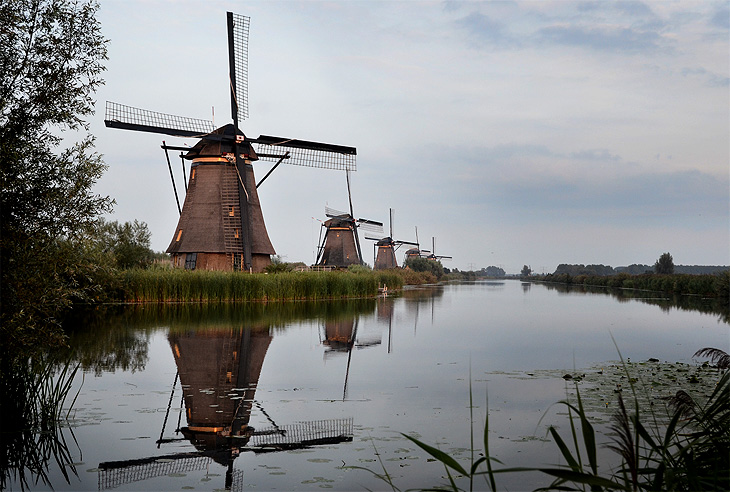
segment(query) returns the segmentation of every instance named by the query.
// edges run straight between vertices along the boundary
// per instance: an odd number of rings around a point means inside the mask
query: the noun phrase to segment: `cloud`
[[[726,31],[730,31],[730,9],[725,5],[719,9],[711,16],[710,21],[710,25],[718,29]]]
[[[617,155],[611,153],[606,149],[592,149],[590,150],[584,150],[571,153],[570,155],[572,158],[593,161],[620,161],[621,157]]]
[[[587,27],[568,25],[566,26],[552,26],[544,28],[539,31],[539,38],[543,41],[557,44],[595,49],[594,50],[621,53],[642,53],[666,49],[664,41],[657,32],[639,30],[632,27],[615,27],[609,26]]]
[[[473,12],[461,18],[455,22],[458,27],[466,32],[469,40],[475,47],[487,47],[510,48],[518,47],[522,44],[508,32],[505,24],[494,20],[486,15],[479,12]]]
[[[730,77],[712,73],[705,69],[700,67],[701,68],[684,68],[681,72],[683,76],[687,77],[696,76],[704,79],[707,86],[712,87],[730,87]]]

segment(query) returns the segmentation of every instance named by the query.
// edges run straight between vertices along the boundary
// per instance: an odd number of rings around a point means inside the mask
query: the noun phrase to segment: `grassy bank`
[[[401,288],[404,283],[402,277],[390,272],[289,272],[273,274],[246,274],[231,272],[173,269],[133,269],[119,272],[112,300],[119,302],[225,302],[267,300],[311,300],[375,296],[384,285],[390,290]]]
[[[530,280],[557,283],[568,285],[580,285],[588,287],[601,287],[646,290],[678,295],[697,295],[707,297],[716,297],[726,299],[730,299],[730,270],[717,275],[661,274],[650,274],[632,275],[624,273],[609,276],[553,274],[537,277],[530,277]]]

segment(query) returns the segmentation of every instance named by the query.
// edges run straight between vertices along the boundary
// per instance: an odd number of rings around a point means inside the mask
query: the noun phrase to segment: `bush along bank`
[[[400,289],[404,283],[402,277],[389,272],[286,272],[274,274],[247,274],[235,272],[171,269],[132,269],[119,272],[117,286],[111,300],[119,302],[219,302],[241,301],[323,299],[376,296],[385,285],[389,291]]]
[[[586,275],[552,274],[537,277],[529,277],[527,280],[557,283],[568,285],[579,285],[587,287],[601,287],[645,290],[677,295],[697,295],[705,297],[715,297],[726,301],[730,300],[730,270],[717,274],[704,274],[700,275],[682,274],[649,274],[633,275],[625,273],[607,276]]]

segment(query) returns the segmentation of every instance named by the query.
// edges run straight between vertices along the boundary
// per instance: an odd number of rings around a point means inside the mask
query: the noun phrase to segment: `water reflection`
[[[277,422],[256,397],[256,391],[268,349],[278,330],[283,330],[291,321],[311,318],[312,303],[289,303],[261,309],[262,305],[247,305],[231,310],[231,306],[219,306],[215,309],[171,309],[167,319],[171,326],[167,337],[177,370],[157,445],[158,448],[181,441],[191,442],[196,451],[101,463],[99,467],[99,488],[113,488],[124,484],[175,473],[206,469],[212,460],[226,468],[225,489],[239,490],[243,483],[243,471],[234,468],[234,461],[244,450],[259,453],[306,448],[313,446],[353,441],[353,418],[304,421],[286,425]],[[318,303],[316,312],[324,327],[324,342],[331,351],[348,353],[350,358],[353,346],[363,347],[380,343],[380,339],[358,338],[357,326],[360,314],[373,312],[377,301],[371,299],[332,303]],[[146,321],[152,326],[156,325],[160,309],[141,309],[134,314],[139,317],[137,325]],[[254,407],[270,424],[264,428],[255,428],[249,424]],[[178,409],[173,407],[178,381],[183,396]],[[175,437],[166,437],[166,428],[176,421]],[[241,323],[231,324],[230,317],[241,319]],[[183,412],[185,416],[185,425],[181,425]],[[92,368],[97,366],[92,362],[87,365]],[[199,311],[210,311],[202,316]]]
[[[689,345],[696,351],[694,339],[702,336],[703,344],[725,347],[711,318],[674,312],[668,317],[652,306],[626,302],[629,296],[615,296],[621,306],[599,290],[573,289],[556,301],[560,286],[504,281],[408,288],[395,296],[350,301],[107,307],[82,318],[70,334],[72,368],[78,360],[86,374],[100,375],[84,381],[69,424],[74,430],[67,462],[54,463],[54,458],[42,454],[49,479],[40,488],[72,483],[68,488],[88,490],[115,488],[140,489],[220,488],[241,489],[245,470],[249,487],[295,489],[320,487],[317,477],[326,477],[342,489],[358,488],[361,477],[341,470],[341,460],[350,464],[371,463],[372,449],[357,442],[369,433],[379,440],[378,450],[408,482],[405,488],[431,482],[428,462],[404,458],[404,444],[390,438],[394,432],[420,432],[428,442],[444,438],[445,447],[469,441],[462,435],[469,370],[473,368],[477,385],[488,380],[495,407],[493,423],[505,443],[535,431],[527,417],[564,397],[562,378],[550,385],[532,376],[536,369],[555,370],[568,366],[587,367],[615,359],[608,332],[630,348],[632,360],[656,357],[680,361]],[[310,460],[297,453],[262,453],[327,444],[308,450]],[[8,475],[9,488],[20,488],[18,479]],[[85,461],[82,472],[75,477],[73,464]],[[529,462],[545,458],[535,448]],[[528,378],[506,372],[530,370]],[[373,490],[383,483],[363,485]]]
[[[636,301],[659,307],[663,311],[668,313],[673,309],[685,311],[694,311],[718,316],[718,320],[725,323],[730,323],[730,307],[727,299],[721,298],[707,298],[696,295],[677,295],[629,289],[615,289],[596,287],[589,287],[581,285],[572,285],[540,283],[549,290],[554,290],[560,295],[573,295],[577,294],[590,295],[609,295],[620,303]]]
[[[435,307],[444,294],[444,285],[432,285],[430,286],[415,286],[411,288],[406,288],[403,292],[403,296],[407,313],[413,318],[413,333],[416,334],[422,308],[426,306],[433,325]],[[392,314],[389,318],[392,327]],[[389,342],[389,352],[391,348],[391,344]]]
[[[49,467],[54,463],[61,470],[65,483],[70,483],[71,475],[78,476],[69,443],[75,440],[73,432],[63,426],[61,420],[62,410],[78,368],[65,363],[45,358],[29,359],[2,353],[0,357],[0,392],[3,396],[0,406],[3,424],[0,451],[4,459],[0,468],[0,490],[4,490],[14,482],[19,483],[21,491],[29,489],[29,484],[50,486]]]

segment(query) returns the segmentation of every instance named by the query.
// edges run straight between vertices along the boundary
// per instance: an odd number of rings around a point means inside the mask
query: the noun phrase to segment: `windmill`
[[[166,153],[170,150],[185,152],[181,158],[192,161],[184,204],[171,242],[166,252],[170,254],[176,267],[261,272],[270,262],[270,255],[276,254],[267,232],[256,188],[283,162],[294,165],[351,171],[356,170],[356,148],[288,138],[261,135],[257,138],[248,138],[239,128],[239,121],[248,117],[248,49],[249,17],[227,12],[229,79],[232,123],[216,129],[212,121],[183,117],[136,108],[107,101],[105,123],[107,127],[200,139],[193,147],[168,146],[163,140],[162,147]],[[277,162],[257,184],[251,163],[258,160]],[[177,193],[168,154],[168,164],[177,200]]]
[[[432,247],[431,254],[430,254],[425,258],[436,261],[442,259],[452,259],[452,257],[450,256],[440,255],[436,255],[435,252],[435,237],[432,237]]]
[[[389,210],[389,228],[390,236],[381,239],[366,236],[366,239],[376,241],[375,245],[377,252],[374,263],[374,269],[379,270],[390,269],[398,267],[395,254],[396,250],[403,244],[418,246],[418,243],[396,240],[393,239],[393,211],[391,207]]]
[[[430,250],[424,250],[420,249],[420,244],[418,238],[417,226],[415,228],[416,244],[416,248],[411,248],[406,251],[405,254],[404,262],[409,259],[416,258],[420,258],[425,256],[424,253],[430,253]]]
[[[347,187],[350,212],[348,213],[325,207],[325,215],[330,218],[324,222],[320,231],[320,238],[317,257],[315,264],[319,266],[329,266],[337,268],[344,268],[354,264],[364,264],[357,230],[361,227],[374,233],[382,233],[383,224],[377,221],[361,218],[355,219],[353,209],[350,188],[349,171],[347,175]],[[324,235],[321,234],[324,229]]]

